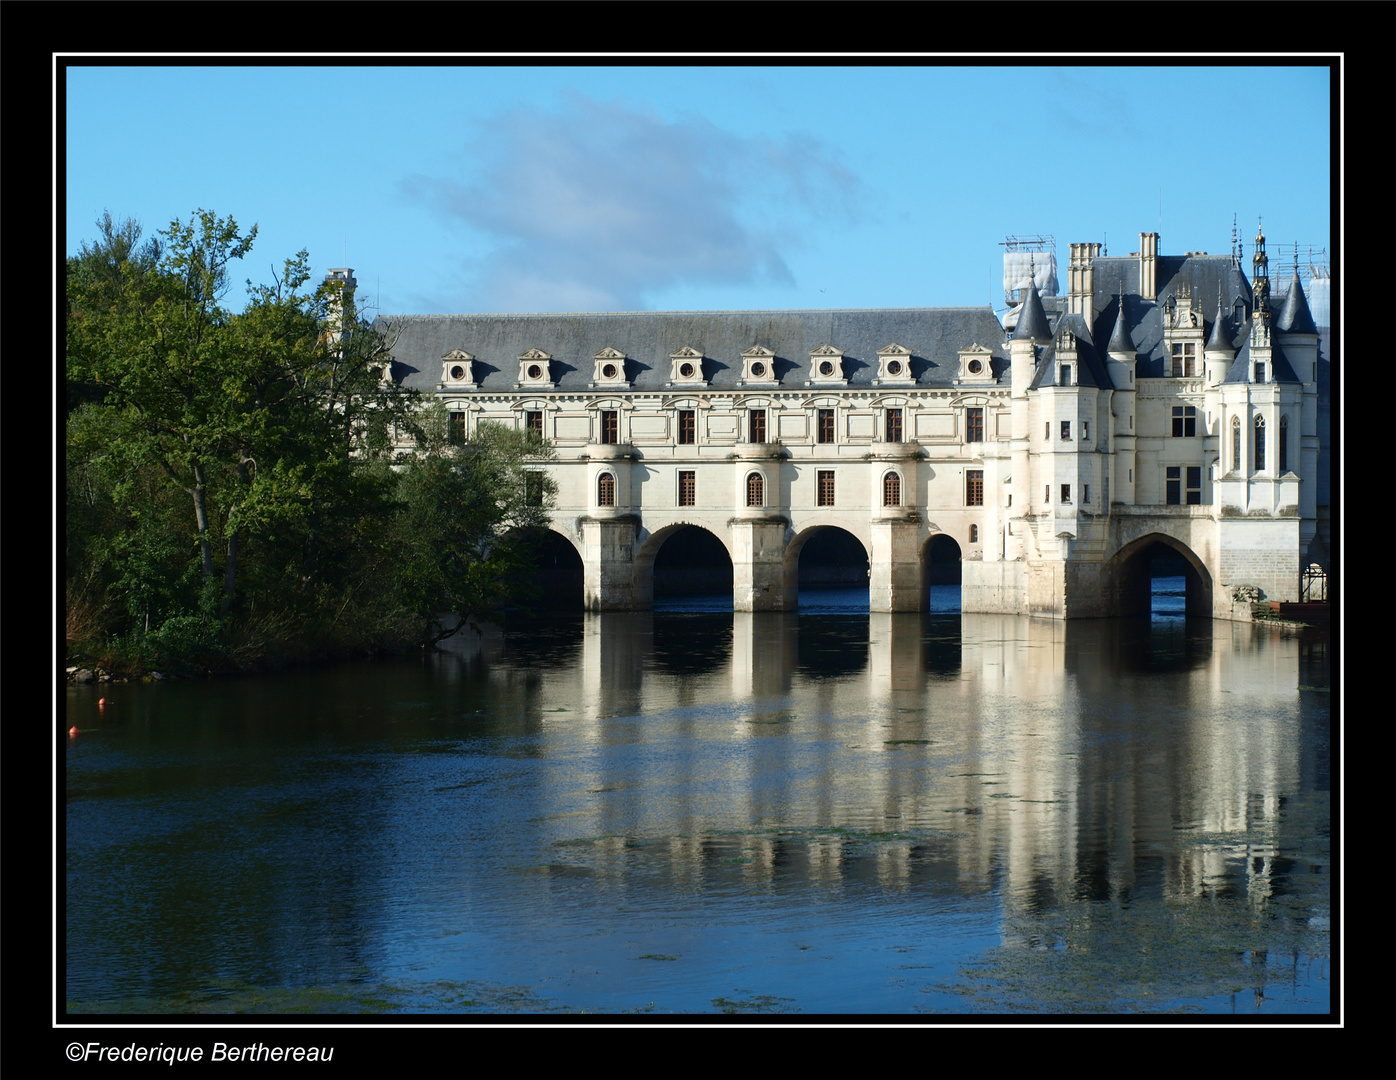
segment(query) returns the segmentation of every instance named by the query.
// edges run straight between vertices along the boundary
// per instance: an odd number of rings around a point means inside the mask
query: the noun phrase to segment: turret
[[[1136,447],[1135,417],[1136,399],[1135,377],[1137,354],[1128,330],[1123,293],[1121,287],[1116,323],[1107,348],[1108,372],[1114,388],[1111,398],[1115,475],[1113,490],[1113,501],[1129,504],[1134,501],[1133,471],[1135,467]]]
[[[1232,346],[1230,333],[1228,329],[1228,313],[1223,307],[1221,291],[1219,285],[1217,309],[1211,333],[1204,347],[1204,367],[1207,386],[1214,386],[1220,384],[1235,357],[1235,350]]]

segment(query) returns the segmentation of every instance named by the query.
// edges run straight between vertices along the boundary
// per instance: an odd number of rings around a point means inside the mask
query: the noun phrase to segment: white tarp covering
[[[1004,253],[1004,288],[1006,297],[1017,298],[1017,290],[1026,290],[1034,280],[1039,293],[1045,296],[1058,295],[1057,267],[1054,252],[1035,252],[1009,251]]]
[[[1315,325],[1319,327],[1331,327],[1330,314],[1330,278],[1326,268],[1315,266],[1310,268],[1312,274],[1307,291],[1307,298]]]

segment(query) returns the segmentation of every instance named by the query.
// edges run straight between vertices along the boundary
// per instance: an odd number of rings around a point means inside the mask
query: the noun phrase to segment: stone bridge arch
[[[655,578],[655,562],[665,544],[686,528],[696,529],[712,538],[719,544],[734,568],[736,563],[730,537],[724,534],[727,530],[714,529],[709,522],[685,519],[671,522],[651,531],[636,545],[633,566],[634,580],[633,591],[635,607],[645,611],[653,606]]]
[[[1190,545],[1169,532],[1152,531],[1136,537],[1121,545],[1104,567],[1111,609],[1107,614],[1119,616],[1148,615],[1151,610],[1151,563],[1158,550],[1163,549],[1179,555],[1185,567],[1186,613],[1190,616],[1213,617],[1215,579],[1206,562]]]
[[[860,574],[852,574],[848,583],[850,586],[867,584],[867,567],[871,566],[872,548],[871,537],[849,528],[843,523],[830,523],[807,524],[793,535],[785,547],[782,560],[782,575],[787,610],[795,610],[798,606],[801,557],[810,542],[822,537],[828,539],[835,533],[840,533],[854,540],[861,546],[866,566]]]

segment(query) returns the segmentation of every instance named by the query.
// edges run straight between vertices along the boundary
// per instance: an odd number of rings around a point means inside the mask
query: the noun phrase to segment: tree
[[[439,640],[475,616],[496,615],[523,596],[531,583],[531,538],[545,522],[553,484],[535,467],[551,450],[534,435],[485,424],[465,445],[454,445],[440,404],[419,413],[415,396],[386,380],[391,348],[354,307],[340,280],[312,289],[307,253],[288,258],[271,285],[252,287],[240,312],[224,305],[232,263],[248,255],[257,231],[203,210],[142,245],[138,225],[99,220],[100,239],[68,262],[68,372],[71,407],[68,426],[68,570],[70,607],[87,615],[70,623],[70,635],[121,622],[130,640],[208,667],[218,646],[236,667],[273,655],[309,659]],[[416,433],[417,452],[393,459],[397,433]]]
[[[328,333],[328,309],[345,298],[304,289],[310,275],[305,251],[287,261],[274,285],[249,289],[249,303],[240,314],[223,307],[231,263],[249,253],[257,228],[242,233],[234,220],[200,210],[187,222],[175,221],[137,261],[130,258],[139,230],[102,221],[103,239],[69,265],[68,380],[95,386],[108,461],[120,476],[153,470],[189,500],[188,534],[197,553],[202,609],[221,618],[233,608],[246,540],[313,515],[329,487],[349,481],[351,456],[366,451],[372,432],[405,415],[408,395],[380,394],[381,341],[349,311],[336,310],[340,333]],[[112,492],[119,500],[133,489],[116,482]],[[312,538],[309,574],[316,563]]]
[[[553,455],[552,447],[535,432],[515,430],[496,423],[483,423],[463,445],[452,445],[448,413],[438,401],[424,408],[417,428],[418,452],[405,465],[400,492],[402,511],[398,520],[404,599],[428,625],[442,619],[430,639],[437,642],[461,630],[471,618],[499,619],[507,607],[530,597],[537,535],[548,523],[548,513],[555,500],[556,482],[540,466]]]

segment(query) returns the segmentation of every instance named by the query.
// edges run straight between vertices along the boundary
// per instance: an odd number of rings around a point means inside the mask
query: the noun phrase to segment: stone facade
[[[558,496],[552,526],[576,548],[584,568],[586,605],[593,610],[645,609],[652,602],[654,557],[666,539],[685,525],[716,535],[732,558],[736,610],[793,610],[800,552],[808,538],[831,526],[851,532],[868,552],[871,610],[909,612],[927,604],[927,552],[936,537],[951,537],[961,554],[963,610],[1093,618],[1137,609],[1142,553],[1161,542],[1188,561],[1190,610],[1230,618],[1234,586],[1256,584],[1268,599],[1297,600],[1301,567],[1314,558],[1318,440],[1318,336],[1296,280],[1282,307],[1269,297],[1263,236],[1258,236],[1254,288],[1233,256],[1160,256],[1157,234],[1142,234],[1139,253],[1106,258],[1097,244],[1072,244],[1067,296],[1042,299],[1034,289],[1001,323],[989,307],[822,311],[383,317],[394,360],[384,377],[441,399],[467,432],[488,421],[537,429],[554,444]]]

